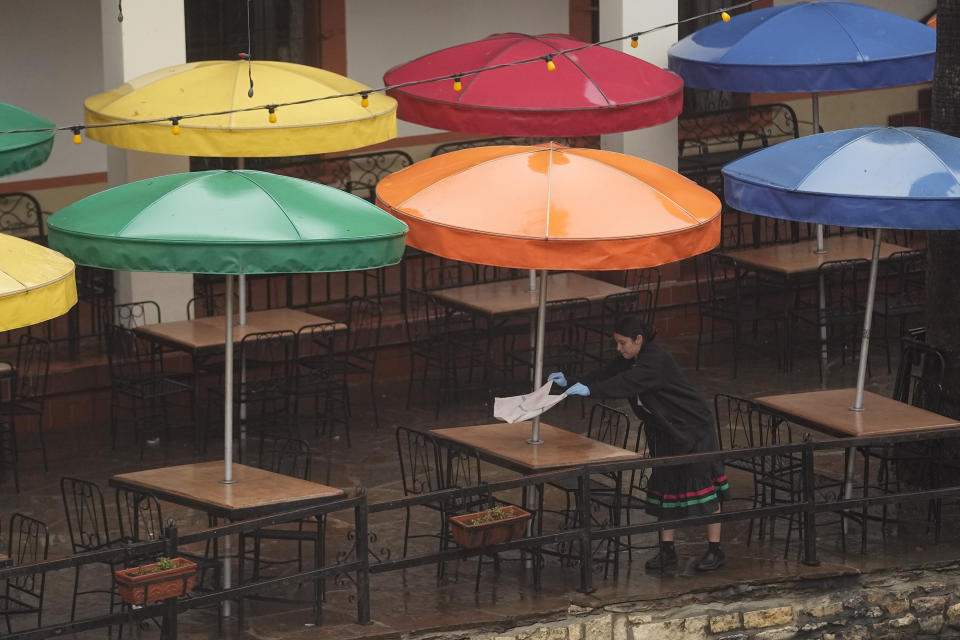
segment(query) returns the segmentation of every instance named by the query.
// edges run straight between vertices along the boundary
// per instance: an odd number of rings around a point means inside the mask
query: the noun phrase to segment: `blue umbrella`
[[[866,306],[854,410],[862,410],[862,399],[877,271],[881,228],[932,229],[960,229],[960,139],[928,129],[918,128],[863,127],[803,137],[760,150],[726,165],[723,169],[725,201],[743,211],[801,222],[813,222],[875,229],[873,254]]]
[[[855,90],[906,85],[933,80],[936,32],[924,24],[887,12],[855,3],[824,0],[813,2],[801,2],[742,13],[727,22],[714,23],[677,42],[668,52],[668,67],[680,75],[688,87],[745,92],[812,92],[813,133],[819,132],[818,92]],[[822,229],[818,227],[818,250],[822,250]]]

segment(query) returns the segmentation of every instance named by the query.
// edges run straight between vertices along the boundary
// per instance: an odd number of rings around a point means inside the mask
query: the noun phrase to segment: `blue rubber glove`
[[[565,392],[567,396],[590,396],[590,392],[589,388],[581,383],[575,383]]]
[[[547,380],[556,384],[561,387],[566,387],[568,383],[563,373],[561,372],[554,372],[549,374]]]

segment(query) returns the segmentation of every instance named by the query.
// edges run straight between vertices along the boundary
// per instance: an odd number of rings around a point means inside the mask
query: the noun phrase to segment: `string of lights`
[[[418,80],[349,92],[280,103],[265,104],[211,112],[183,114],[154,118],[110,123],[65,125],[44,128],[1,130],[0,134],[33,133],[68,131],[73,132],[73,142],[79,145],[82,141],[81,132],[86,129],[151,124],[170,123],[172,133],[177,136],[180,132],[180,122],[184,120],[256,111],[267,111],[269,123],[276,123],[278,119],[277,111],[282,107],[294,106],[341,98],[360,97],[362,107],[366,108],[369,103],[369,95],[422,84],[452,80],[454,91],[461,91],[463,78],[503,68],[540,62],[545,63],[548,73],[557,69],[554,59],[591,48],[628,40],[635,49],[638,45],[640,37],[671,27],[719,14],[725,23],[731,20],[730,12],[752,5],[757,0],[746,0],[739,3],[680,20],[624,35],[557,51],[549,54]],[[249,63],[251,58],[247,53],[240,53],[240,57]],[[122,21],[122,0],[120,0],[118,20]],[[249,96],[253,96],[253,79],[251,74]]]

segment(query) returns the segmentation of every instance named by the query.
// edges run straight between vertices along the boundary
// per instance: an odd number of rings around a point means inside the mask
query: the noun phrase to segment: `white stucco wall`
[[[80,124],[83,120],[83,99],[103,89],[103,66],[101,50],[100,0],[3,0],[0,6],[0,101],[14,105],[46,118],[58,125]],[[45,164],[33,170],[0,178],[0,183],[107,171],[106,146],[86,140],[81,146],[72,144],[72,133],[58,133],[50,158]]]
[[[569,33],[569,4],[567,0],[404,0],[349,0],[346,4],[347,76],[372,87],[383,86],[383,73],[392,67],[436,50],[481,39],[493,33],[518,32],[533,34],[554,33]],[[399,121],[399,136],[408,136],[434,132],[437,130]]]

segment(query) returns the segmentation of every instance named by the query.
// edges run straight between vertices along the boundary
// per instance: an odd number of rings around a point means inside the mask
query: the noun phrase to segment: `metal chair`
[[[164,530],[164,525],[161,505],[155,496],[141,494],[125,489],[117,489],[115,494],[116,508],[118,519],[119,540],[126,542],[152,541],[162,538]]]
[[[583,341],[581,326],[590,311],[590,302],[586,297],[547,301],[543,341],[544,346],[543,357],[544,371],[562,371],[569,375],[575,375],[583,369],[584,361]],[[528,380],[532,378],[535,362],[535,350],[532,345],[526,348],[515,348],[520,336],[512,335],[513,347],[509,349],[504,360],[506,369],[504,378],[514,380],[515,369],[519,367],[529,374],[523,379]]]
[[[41,628],[46,581],[46,572],[14,576],[6,579],[5,593],[0,596],[0,615],[5,618],[7,633],[12,633],[11,617],[36,615],[35,628]],[[49,529],[43,522],[15,512],[10,518],[7,554],[14,566],[39,562],[47,559],[49,544]]]
[[[108,363],[111,381],[111,442],[115,449],[121,411],[129,410],[132,414],[135,438],[140,444],[141,458],[143,453],[144,436],[155,437],[168,428],[167,399],[180,394],[187,394],[191,406],[193,401],[193,390],[191,385],[165,375],[160,354],[146,347],[131,329],[116,325],[107,325],[108,345]],[[130,406],[124,406],[126,400]]]
[[[379,355],[383,310],[381,304],[372,298],[364,298],[353,296],[348,303],[348,333],[343,348],[335,351],[333,362],[333,372],[342,376],[346,384],[353,376],[366,377],[368,381],[371,405],[374,415],[374,426],[379,429],[379,414],[377,406],[376,379],[376,368]],[[352,416],[352,400],[347,383],[347,408]]]
[[[645,268],[632,269],[624,271],[624,282],[623,286],[635,291],[639,290],[648,291],[652,294],[651,309],[655,310],[658,303],[662,277],[661,270],[657,267],[649,267]],[[651,326],[654,319],[652,315],[649,319]]]
[[[697,342],[696,367],[699,371],[705,328],[709,320],[711,344],[716,342],[716,326],[722,323],[730,326],[733,367],[733,377],[738,376],[739,354],[742,343],[742,333],[745,327],[751,327],[754,335],[758,335],[760,324],[769,324],[773,328],[778,368],[781,364],[778,327],[783,315],[781,304],[770,304],[770,299],[778,297],[780,290],[762,285],[756,274],[740,267],[734,259],[719,253],[709,253],[695,258],[696,288],[700,319]]]
[[[338,341],[346,339],[347,331],[334,322],[306,325],[297,331],[296,344],[294,398],[295,405],[294,414],[298,422],[304,419],[304,409],[312,398],[312,418],[315,422],[314,434],[320,434],[321,424],[323,435],[332,436],[336,422],[341,422],[348,447],[351,443],[347,383],[345,376],[338,374],[334,357],[338,350],[342,351],[344,347],[338,347]]]
[[[817,346],[809,351],[816,353],[820,367],[821,382],[826,374],[821,356],[823,348],[829,353],[837,349],[841,350],[841,362],[845,361],[847,351],[856,352],[862,328],[867,284],[870,270],[870,261],[862,259],[826,261],[817,269],[825,303],[821,309],[817,294],[818,289],[814,289],[812,299],[798,300],[794,308],[790,310],[786,335],[788,366],[792,361],[794,351],[799,340],[798,331],[802,325],[811,330],[809,342]],[[821,338],[826,332],[826,342]]]
[[[21,335],[18,343],[15,363],[9,381],[9,386],[4,395],[0,396],[0,416],[7,416],[10,422],[10,432],[7,436],[4,449],[9,448],[8,457],[11,461],[16,488],[19,492],[18,464],[19,458],[17,431],[16,426],[19,420],[26,417],[35,417],[44,471],[49,471],[43,427],[43,417],[46,400],[47,385],[51,356],[51,346],[48,341],[29,335]]]
[[[110,316],[104,319],[104,326],[113,324],[129,329],[136,328],[151,324],[158,324],[162,322],[161,310],[157,302],[149,300],[126,303],[114,304]]]
[[[226,302],[224,293],[215,293],[212,291],[207,291],[188,300],[186,307],[186,315],[188,320],[192,320],[198,318],[221,316],[225,315]],[[239,308],[239,295],[235,292],[233,297],[234,301],[233,307],[234,313],[238,313]],[[248,305],[247,311],[251,310],[248,297]]]
[[[907,323],[911,318],[922,318],[926,302],[926,250],[911,250],[892,253],[882,264],[882,272],[879,278],[873,311],[874,319],[879,321],[881,329],[878,339],[883,340],[888,372],[891,372],[891,355],[890,342],[897,340],[906,333]],[[891,334],[890,325],[896,325],[897,333]]]
[[[71,553],[75,554],[111,548],[119,542],[111,537],[105,504],[101,490],[95,483],[71,477],[62,477],[60,483],[63,503],[71,545]],[[81,565],[76,565],[75,571],[70,620],[76,620],[76,605],[78,596],[99,593],[110,594],[109,610],[112,614],[114,603],[114,589],[92,589],[80,592],[80,575]],[[112,570],[116,567],[110,563],[102,563],[109,569],[109,584],[113,584]]]
[[[234,414],[237,426],[234,433],[240,440],[239,454],[243,460],[244,434],[271,432],[288,435],[295,431],[296,419],[293,412],[295,403],[293,395],[296,381],[296,333],[288,330],[251,333],[243,337],[239,347],[241,374],[234,377]],[[213,389],[214,397],[223,390]]]
[[[612,338],[613,330],[618,318],[625,315],[639,316],[648,326],[653,326],[656,295],[652,289],[639,289],[627,292],[608,295],[602,300],[598,314],[592,314],[580,321],[580,331],[582,332],[585,356],[595,361],[602,362],[615,355],[615,345]]]
[[[721,449],[725,451],[740,449],[750,449],[758,446],[753,430],[753,415],[758,409],[756,403],[749,399],[729,394],[718,393],[714,397],[714,411],[718,440]],[[734,483],[744,474],[748,476],[753,489],[745,496],[750,508],[755,508],[760,504],[762,493],[760,482],[764,472],[764,461],[762,457],[745,457],[725,460],[724,465],[729,471],[728,476]],[[747,544],[749,545],[753,537],[754,519],[748,523]]]
[[[39,202],[32,194],[21,192],[12,192],[10,193],[0,193],[0,232],[33,241],[42,245],[47,244],[43,221],[43,212]]]
[[[435,438],[428,433],[398,426],[395,433],[402,486],[404,496],[421,495],[439,490],[442,486],[441,479],[440,448]],[[427,537],[441,540],[444,524],[439,522],[435,533],[421,533],[410,535],[412,513],[409,504],[405,509],[403,535],[403,557],[407,556],[410,539]],[[440,503],[427,502],[420,506],[435,512],[442,520],[444,512]]]

